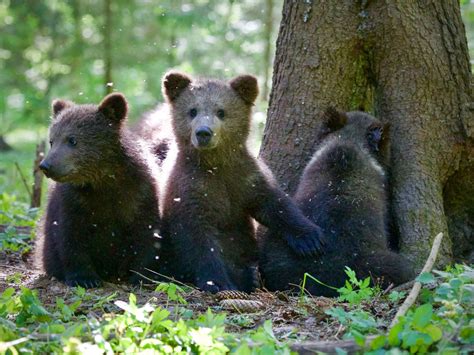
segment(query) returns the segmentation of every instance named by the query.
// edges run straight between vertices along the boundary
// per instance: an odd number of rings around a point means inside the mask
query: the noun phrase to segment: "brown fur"
[[[315,258],[298,258],[270,231],[259,240],[261,252],[260,264],[266,288],[273,291],[293,288],[301,283],[306,272],[326,284],[341,288],[346,278],[343,267],[348,266],[354,270],[359,278],[364,278],[370,275],[382,281],[384,286],[393,283],[397,284],[408,281],[414,277],[413,268],[406,258],[388,249],[388,211],[386,167],[389,160],[388,127],[373,117],[362,112],[343,113],[330,108],[327,113],[318,136],[319,146],[303,174],[295,196],[295,201],[305,214],[315,223],[320,225],[328,239],[325,255]],[[308,279],[306,290],[316,295],[332,296],[336,294],[333,290]]]
[[[240,76],[228,82],[209,79],[194,80],[182,73],[170,72],[164,76],[163,90],[170,106],[173,127],[179,150],[176,158],[172,162],[164,190],[163,201],[163,222],[165,259],[164,266],[168,273],[182,281],[193,283],[202,289],[214,292],[225,289],[238,289],[250,292],[255,285],[255,269],[257,262],[257,252],[254,227],[252,218],[269,227],[281,229],[295,250],[300,253],[313,253],[320,247],[320,229],[308,221],[285,194],[278,189],[271,176],[266,175],[260,164],[247,151],[246,142],[249,132],[251,109],[258,92],[256,78],[249,76]],[[199,132],[211,132],[203,138],[199,136]]]
[[[40,165],[46,175],[56,181],[50,188],[48,204],[39,235],[38,248],[36,255],[48,275],[53,276],[71,286],[93,287],[100,285],[102,280],[138,282],[139,278],[131,270],[143,272],[145,267],[152,265],[160,247],[158,236],[160,226],[157,188],[152,173],[152,163],[138,142],[125,126],[127,104],[122,94],[111,94],[98,105],[76,105],[70,102],[59,100],[53,102],[53,119],[50,129],[51,149]]]

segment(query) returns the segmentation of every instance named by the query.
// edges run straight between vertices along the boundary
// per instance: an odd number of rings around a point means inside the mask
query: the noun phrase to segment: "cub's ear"
[[[56,116],[62,111],[66,108],[73,106],[74,104],[73,102],[66,100],[59,99],[55,99],[52,103],[52,110],[54,118]]]
[[[380,152],[385,153],[389,147],[389,137],[390,123],[383,124],[378,122],[375,122],[370,125],[367,130],[366,137],[367,135],[367,141],[370,149],[374,152]]]
[[[119,93],[113,93],[106,96],[99,105],[99,111],[103,113],[107,118],[115,122],[120,122],[126,118],[128,110],[128,104],[123,94]]]
[[[254,76],[248,75],[240,75],[231,80],[229,84],[230,84],[231,88],[235,90],[237,93],[247,104],[252,105],[256,99],[259,93],[257,80]]]
[[[344,127],[347,123],[348,118],[345,112],[340,111],[331,106],[326,109],[323,115],[322,123],[326,133],[334,132]]]
[[[164,75],[162,82],[162,90],[164,95],[170,103],[171,102],[175,101],[183,91],[185,89],[191,84],[192,80],[190,77],[183,73],[176,71],[170,71]]]

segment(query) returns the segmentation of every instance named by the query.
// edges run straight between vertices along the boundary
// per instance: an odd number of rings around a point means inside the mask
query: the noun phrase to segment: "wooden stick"
[[[291,349],[292,350],[301,354],[313,354],[316,352],[335,354],[337,348],[341,349],[349,353],[353,353],[365,349],[361,347],[352,339],[349,340],[331,341],[309,341],[297,343],[290,345]],[[366,346],[370,345],[373,340],[379,336],[377,335],[372,335],[365,338],[365,344]]]
[[[14,163],[19,173],[23,183],[27,192],[30,197],[30,199],[32,198],[32,194],[29,187],[25,177],[22,172],[18,163],[18,162],[14,161],[16,162]]]
[[[417,298],[421,288],[421,283],[415,280],[413,287],[404,302],[400,307],[391,323],[390,328],[396,325],[400,317],[404,316],[410,307],[413,305]],[[432,248],[429,256],[420,274],[426,273],[431,271],[433,267],[436,260],[443,237],[443,233],[439,233],[434,239]]]

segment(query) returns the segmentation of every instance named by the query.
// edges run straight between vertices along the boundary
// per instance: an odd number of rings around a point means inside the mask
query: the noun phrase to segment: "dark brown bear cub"
[[[271,231],[260,240],[261,258],[260,265],[265,285],[270,290],[284,290],[301,283],[304,273],[308,273],[324,283],[337,287],[342,287],[346,278],[344,270],[346,265],[355,270],[358,277],[372,276],[380,279],[386,284],[392,282],[397,284],[410,280],[414,275],[408,260],[388,249],[388,238],[387,225],[388,211],[386,167],[389,153],[387,127],[371,116],[362,112],[342,113],[330,108],[326,114],[319,136],[319,146],[303,174],[295,196],[295,200],[305,215],[321,227],[328,239],[325,249],[326,253],[320,257],[302,259],[293,254],[286,245],[272,235]],[[306,289],[314,295],[334,296],[334,291],[309,279],[306,284]]]
[[[67,101],[58,100],[53,102],[53,118],[50,130],[51,149],[39,166],[46,175],[57,182],[50,190],[48,204],[40,236],[37,255],[46,273],[57,278],[70,286],[95,287],[100,285],[102,280],[135,282],[140,279],[131,270],[143,273],[145,267],[152,265],[158,253],[159,243],[159,216],[157,188],[151,171],[153,158],[147,159],[144,151],[125,126],[127,111],[127,102],[121,94],[111,94],[104,99],[100,105],[77,105]]]
[[[249,75],[238,76],[229,82],[208,79],[194,80],[182,73],[171,72],[165,75],[163,82],[164,95],[170,106],[173,127],[179,151],[170,170],[163,194],[163,249],[170,252],[167,256],[167,273],[182,281],[192,283],[204,290],[214,292],[227,289],[251,291],[255,284],[255,268],[257,264],[257,248],[252,217],[268,227],[281,230],[288,243],[299,254],[312,254],[320,248],[320,229],[304,217],[302,213],[286,195],[280,191],[270,176],[248,152],[246,144],[250,124],[251,110],[258,93],[257,80]]]

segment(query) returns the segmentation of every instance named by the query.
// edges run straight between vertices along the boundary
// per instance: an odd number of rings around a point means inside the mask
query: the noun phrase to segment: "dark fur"
[[[250,124],[251,108],[258,92],[256,79],[250,76],[240,76],[229,82],[205,79],[193,80],[184,74],[172,72],[164,76],[164,92],[171,109],[172,122],[179,151],[172,164],[164,191],[163,212],[164,250],[170,251],[166,259],[168,273],[182,281],[193,283],[202,289],[214,292],[226,289],[252,290],[255,285],[255,269],[257,262],[257,249],[252,218],[269,227],[282,230],[295,250],[300,253],[313,253],[320,247],[320,230],[303,216],[300,211],[284,193],[280,191],[268,173],[248,152],[246,144]],[[200,146],[195,134],[202,126],[213,130],[213,136],[206,147]],[[218,110],[224,110],[226,116],[218,118]],[[189,113],[196,108],[196,117],[192,118]]]
[[[408,260],[388,249],[388,239],[387,222],[388,217],[387,184],[385,170],[388,160],[388,126],[384,126],[370,115],[360,112],[342,113],[331,109],[327,112],[318,137],[320,143],[311,161],[305,169],[295,196],[295,200],[305,215],[321,227],[328,239],[325,256],[303,259],[294,255],[289,248],[270,232],[264,235],[261,241],[261,269],[266,287],[270,290],[284,290],[300,284],[306,272],[327,284],[337,287],[342,287],[346,278],[344,270],[346,265],[355,270],[359,279],[371,275],[375,278],[380,278],[384,286],[391,282],[398,284],[414,278],[413,270]],[[336,295],[333,290],[309,280],[305,288],[313,294],[329,296]]]
[[[125,98],[119,94],[111,94],[99,105],[78,105],[60,100],[53,103],[53,119],[50,130],[51,149],[41,165],[50,167],[45,174],[57,181],[50,189],[47,209],[40,235],[37,256],[47,274],[53,276],[71,286],[95,287],[100,285],[102,280],[138,282],[139,278],[129,270],[144,272],[144,267],[152,264],[157,254],[160,241],[157,237],[160,225],[156,184],[151,174],[150,165],[136,139],[124,125],[127,109]],[[69,137],[74,137],[78,144],[71,146],[68,142]]]
[[[176,144],[172,130],[168,105],[160,105],[151,111],[146,113],[137,123],[133,128],[134,133],[143,138],[148,145],[150,149],[157,159],[158,164],[161,166],[171,148],[172,150]]]

